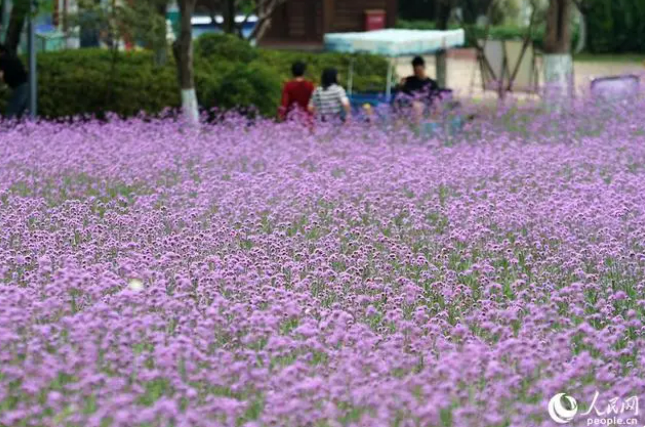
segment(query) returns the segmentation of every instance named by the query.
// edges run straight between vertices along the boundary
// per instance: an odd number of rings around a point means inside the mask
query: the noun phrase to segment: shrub
[[[260,49],[260,60],[274,69],[283,82],[291,78],[291,64],[297,60],[301,60],[307,63],[307,77],[318,84],[323,69],[327,67],[336,67],[339,71],[342,86],[346,86],[352,57],[348,55],[333,53],[315,53],[293,52]],[[354,55],[354,81],[353,86],[356,91],[373,91],[384,90],[387,76],[387,60],[381,56],[362,54]]]
[[[199,100],[202,107],[207,108],[217,107],[223,109],[233,109],[238,108],[246,110],[254,106],[261,114],[269,116],[275,114],[280,100],[281,82],[279,78],[271,68],[264,64],[257,62],[245,63],[209,62],[201,58],[196,69],[196,83]]]
[[[155,66],[152,52],[119,53],[114,62],[110,51],[97,49],[84,49],[41,53],[38,58],[39,70],[39,115],[50,118],[84,115],[103,117],[107,111],[126,117],[143,112],[154,114],[168,108],[178,108],[180,104],[175,65],[173,61],[162,67]],[[282,83],[290,77],[291,63],[299,58],[309,63],[309,74],[315,82],[325,66],[333,66],[338,68],[343,78],[347,77],[351,56],[331,53],[304,53],[256,49],[243,40],[224,35],[204,35],[195,44],[195,75],[197,94],[201,106],[206,109],[216,107],[226,109],[256,107],[259,113],[271,117],[277,111]],[[355,59],[355,89],[364,91],[384,88],[388,63],[382,58],[360,54]],[[6,88],[0,102],[5,105],[8,92]]]
[[[226,34],[203,34],[194,44],[195,57],[214,58],[223,58],[228,61],[237,62],[249,62],[258,58],[258,51],[254,48],[246,41],[234,36]]]
[[[153,64],[153,54],[149,52],[120,53],[112,69],[112,56],[108,51],[93,49],[42,53],[38,57],[38,111],[41,116],[52,118],[80,115],[95,115],[102,118],[106,112],[115,112],[123,116],[133,116],[140,112],[155,113],[167,107],[178,107],[180,103],[179,95],[174,67],[156,68]]]

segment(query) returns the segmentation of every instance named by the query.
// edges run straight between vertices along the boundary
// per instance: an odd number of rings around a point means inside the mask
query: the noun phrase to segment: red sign
[[[386,12],[383,10],[366,10],[365,13],[365,27],[366,31],[371,31],[384,29],[386,25]]]

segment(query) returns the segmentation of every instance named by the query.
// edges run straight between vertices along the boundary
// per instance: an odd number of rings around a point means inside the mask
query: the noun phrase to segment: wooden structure
[[[343,32],[357,32],[366,30],[366,16],[368,11],[381,10],[385,12],[385,21],[386,27],[393,28],[396,22],[398,0],[288,0],[275,11],[272,19],[271,26],[262,40],[261,45],[292,47],[301,47],[306,46],[322,48],[324,33]]]

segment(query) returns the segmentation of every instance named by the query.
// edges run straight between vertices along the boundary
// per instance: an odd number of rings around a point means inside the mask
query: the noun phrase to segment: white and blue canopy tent
[[[393,66],[393,58],[406,56],[434,54],[438,51],[463,46],[465,42],[465,33],[463,29],[439,31],[392,29],[374,31],[347,33],[331,33],[324,36],[325,49],[329,51],[354,54],[365,53],[381,55],[389,58],[386,93],[386,98],[390,99],[392,88]],[[353,62],[349,71],[348,90],[351,96],[353,77]]]

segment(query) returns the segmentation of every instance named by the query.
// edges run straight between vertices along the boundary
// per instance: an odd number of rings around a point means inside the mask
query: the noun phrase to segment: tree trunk
[[[20,43],[20,39],[29,9],[30,1],[17,1],[14,5],[11,11],[9,22],[6,35],[5,44],[6,48],[11,52],[15,53],[17,50]]]
[[[567,96],[571,96],[573,92],[573,63],[571,53],[571,35],[570,20],[572,5],[571,0],[550,0],[547,16],[547,22],[544,47],[545,52],[544,59],[545,81],[546,91],[545,95],[548,103],[557,108],[561,107]]]
[[[236,13],[235,0],[224,0],[223,5],[223,20],[224,18],[223,28],[224,32],[228,34],[236,34],[236,21],[235,23]]]
[[[198,123],[199,119],[199,114],[194,81],[192,41],[192,26],[191,22],[196,0],[179,0],[180,18],[180,34],[178,39],[173,46],[173,50],[177,64],[179,85],[181,90],[182,110],[187,121],[192,124]]]
[[[571,30],[570,21],[572,6],[571,0],[550,0],[549,6],[547,12],[547,22],[544,46],[545,52],[551,54],[562,54],[570,52],[571,36]]]

